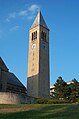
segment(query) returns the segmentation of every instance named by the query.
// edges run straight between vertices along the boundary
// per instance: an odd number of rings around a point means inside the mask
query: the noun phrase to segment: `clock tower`
[[[27,86],[27,95],[32,97],[39,98],[49,98],[50,96],[50,78],[49,61],[49,30],[46,24],[40,11],[39,11],[30,29],[29,34],[29,43],[28,60],[28,69]]]

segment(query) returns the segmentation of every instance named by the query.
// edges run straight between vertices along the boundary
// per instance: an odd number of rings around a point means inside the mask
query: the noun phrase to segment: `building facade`
[[[26,94],[26,88],[20,81],[13,73],[9,72],[9,70],[5,64],[1,57],[0,58],[0,92],[7,92],[19,94]]]
[[[14,73],[10,72],[9,71],[9,70],[5,64],[2,58],[0,56],[0,104],[15,104],[26,103],[30,103],[28,102],[34,99],[31,99],[28,97],[27,96],[26,88],[15,75]]]
[[[42,15],[40,11],[39,11],[30,29],[29,34],[29,43],[28,60],[28,69],[27,86],[27,95],[30,96],[37,98],[49,98],[50,96],[50,79],[49,62],[49,29],[46,24]]]

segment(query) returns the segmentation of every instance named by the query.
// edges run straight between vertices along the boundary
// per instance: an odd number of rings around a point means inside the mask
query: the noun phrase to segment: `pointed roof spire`
[[[38,10],[38,13],[31,27],[31,29],[37,26],[38,25],[40,25],[48,29],[48,28],[42,15],[40,10]]]

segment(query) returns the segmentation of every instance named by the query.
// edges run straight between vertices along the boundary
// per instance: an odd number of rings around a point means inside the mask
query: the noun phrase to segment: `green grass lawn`
[[[19,104],[21,105],[0,105],[0,119],[79,119],[79,104],[58,104],[60,105],[52,104],[24,104],[26,105],[22,104],[23,105]]]

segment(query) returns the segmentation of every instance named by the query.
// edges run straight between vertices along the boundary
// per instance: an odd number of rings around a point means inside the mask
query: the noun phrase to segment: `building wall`
[[[55,96],[55,86],[54,85],[50,87],[50,94],[51,98],[53,96]]]
[[[27,92],[28,96],[37,97],[38,97],[38,95],[39,91],[38,93],[39,88],[38,90],[39,86],[38,88],[39,80],[39,75],[34,75],[36,76],[28,77],[27,82],[28,83],[27,88]]]
[[[42,97],[49,98],[50,96],[50,76],[49,72],[50,74],[49,65],[49,37],[48,33],[49,35],[49,30],[44,28],[44,27],[41,26],[40,29],[40,38],[41,38],[41,35],[42,31],[46,33],[46,40],[45,38],[46,42],[43,40],[45,39],[40,39],[40,54],[39,60],[40,60],[39,66],[40,64],[39,68],[40,67],[39,71],[40,75],[39,85],[40,93],[40,97]],[[44,44],[44,48],[43,46]]]
[[[1,79],[1,67],[0,69],[0,81]]]
[[[0,69],[0,92],[2,88],[1,77],[1,67]]]
[[[26,95],[18,94],[7,92],[0,92],[0,104],[20,104],[33,103],[35,98],[30,97]]]
[[[30,96],[38,98],[49,98],[50,96],[50,77],[49,72],[50,74],[49,65],[49,30],[39,25],[35,27],[30,30],[29,43],[28,61],[28,71],[27,86],[27,94]],[[46,39],[47,42],[44,42],[42,38],[41,40],[41,33],[42,31],[46,33],[47,36]],[[33,34],[36,30],[37,32],[37,40],[36,38],[33,42],[32,39],[32,32]],[[45,49],[42,48],[43,42],[45,45]],[[33,44],[36,44],[36,47],[34,48],[32,48]]]
[[[25,96],[18,94],[6,92],[0,92],[0,104],[15,104],[26,103]]]
[[[39,64],[38,66],[39,62],[39,28],[41,27],[38,26],[30,30],[29,37],[29,46],[28,59],[28,77],[30,77],[34,75],[37,75],[39,72]],[[32,39],[32,32],[33,34],[36,30],[37,32],[37,40],[36,38],[33,42]],[[34,49],[33,47],[34,43],[36,45]],[[34,65],[33,66],[33,64],[34,64]],[[34,70],[33,71],[33,69],[34,69]]]
[[[30,29],[29,38],[29,45],[28,60],[28,71],[27,86],[27,92],[28,96],[37,97],[38,97],[39,93],[38,95],[39,91],[38,93],[39,87],[38,88],[39,80],[39,39],[40,35],[39,37],[40,33],[39,34],[40,29],[39,31],[40,27],[38,26],[32,29]],[[36,32],[37,30],[37,40],[36,38],[33,42],[32,39],[32,33]],[[36,45],[34,49],[33,47],[34,43]]]

